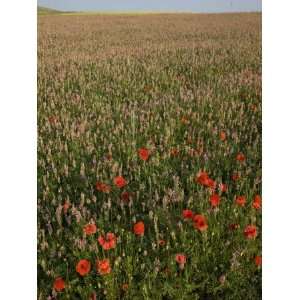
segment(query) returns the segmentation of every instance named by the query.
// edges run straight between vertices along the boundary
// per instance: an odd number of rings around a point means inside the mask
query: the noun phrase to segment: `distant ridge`
[[[77,15],[81,16],[86,15],[132,15],[165,14],[234,14],[245,13],[243,14],[250,13],[256,13],[261,14],[261,12],[252,11],[246,12],[224,12],[220,13],[216,12],[212,13],[204,12],[182,11],[173,11],[169,10],[163,11],[156,10],[150,11],[144,11],[140,10],[136,11],[124,10],[125,11],[111,10],[105,10],[99,11],[95,10],[79,11],[63,11],[50,8],[41,6],[37,6],[37,14],[40,15]]]
[[[141,15],[162,14],[195,14],[195,12],[187,11],[160,11],[156,10],[152,11],[129,11],[131,10],[126,11],[108,10],[98,11],[94,10],[82,11],[61,11],[45,7],[38,6],[38,7],[37,11],[38,15]]]
[[[59,14],[64,12],[57,10],[45,7],[39,6],[38,5],[37,10],[38,15],[42,15],[55,14]]]

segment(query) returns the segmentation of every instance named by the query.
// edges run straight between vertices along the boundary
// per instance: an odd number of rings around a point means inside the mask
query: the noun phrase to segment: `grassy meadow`
[[[261,13],[238,14],[65,15],[44,15],[38,17],[38,228],[38,299],[79,300],[101,299],[206,300],[261,300],[261,17]]]

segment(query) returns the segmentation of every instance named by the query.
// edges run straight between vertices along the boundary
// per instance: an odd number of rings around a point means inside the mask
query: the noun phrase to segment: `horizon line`
[[[62,10],[55,8],[37,5],[37,8],[41,8],[45,9],[54,10],[58,12],[67,13],[120,13],[118,14],[127,13],[176,13],[181,14],[179,13],[200,14],[212,14],[233,13],[262,13],[262,10],[239,10],[211,11],[207,11],[181,10],[161,10],[157,9],[153,10],[148,10],[140,9],[134,10],[126,9],[120,10],[114,9],[106,10],[108,9],[98,10],[94,9],[90,10],[91,9],[85,10]]]

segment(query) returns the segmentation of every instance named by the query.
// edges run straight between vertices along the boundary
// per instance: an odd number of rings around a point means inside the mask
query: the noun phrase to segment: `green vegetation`
[[[39,6],[38,5],[37,10],[38,15],[49,15],[58,14],[62,14],[63,12],[57,10],[44,7]]]
[[[261,300],[261,209],[260,205],[261,185],[261,14],[221,14],[217,15],[169,14],[132,16],[120,15],[47,17],[38,19],[38,285],[39,299],[77,300],[85,299],[222,300]]]

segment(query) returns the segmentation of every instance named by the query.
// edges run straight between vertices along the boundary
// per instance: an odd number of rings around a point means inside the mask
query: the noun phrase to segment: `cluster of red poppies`
[[[207,222],[206,217],[200,214],[194,214],[192,210],[186,209],[187,210],[183,210],[182,215],[184,219],[191,219],[193,222],[194,228],[200,231],[204,231],[207,230],[208,226]]]
[[[86,259],[82,259],[77,263],[76,268],[76,272],[82,276],[86,276],[91,270],[91,262]],[[98,273],[102,275],[109,274],[111,271],[110,260],[108,259],[105,259],[101,260],[97,260],[96,263],[96,269]],[[57,292],[64,290],[66,285],[64,279],[61,277],[57,277],[54,282],[53,287]]]
[[[209,176],[207,172],[203,171],[196,176],[196,183],[201,185],[210,189],[211,193],[209,200],[212,208],[215,208],[221,204],[221,196],[216,191],[217,185],[216,181]],[[182,212],[182,217],[186,220],[191,220],[195,229],[201,232],[208,230],[208,223],[206,217],[201,214],[195,214],[191,209],[184,209]],[[103,250],[109,250],[115,248],[116,246],[117,239],[114,233],[109,232],[99,236],[97,241]],[[76,266],[76,272],[82,276],[86,276],[91,271],[91,264],[89,260],[85,259],[81,259]],[[96,268],[99,274],[103,275],[111,273],[110,259],[96,260]],[[251,224],[244,227],[244,236],[248,239],[255,239],[257,235],[257,227]],[[145,233],[145,225],[143,221],[139,221],[134,224],[133,229],[134,234],[138,236],[143,236]],[[183,270],[187,260],[186,254],[180,253],[175,255],[175,260],[178,264],[180,269]],[[97,233],[97,225],[90,223],[84,226],[83,231],[87,236]],[[105,193],[110,193],[111,189],[111,186],[102,182],[96,182],[96,190]],[[59,277],[54,280],[54,287],[56,291],[61,291],[66,287],[63,278]],[[127,185],[127,181],[121,176],[116,176],[113,181],[114,185],[120,189]],[[138,154],[141,160],[146,161],[149,159],[150,153],[145,147],[138,150]],[[240,195],[235,197],[235,203],[239,206],[244,207],[246,203],[246,196]],[[253,198],[252,207],[258,210],[261,208],[261,197],[257,195]],[[122,200],[127,202],[132,194],[124,190],[121,195]],[[228,189],[227,185],[220,182],[219,187],[220,194],[225,193]],[[236,157],[237,161],[243,162],[245,158],[244,154],[240,153]],[[256,256],[254,260],[257,266],[261,266],[261,256]],[[233,230],[239,228],[239,224],[231,224],[230,227]],[[225,140],[227,135],[223,132],[221,132],[220,137],[221,140]],[[158,245],[162,246],[165,244],[165,240],[160,240]],[[239,179],[237,174],[233,180]],[[68,206],[63,209],[68,209],[69,205]]]

